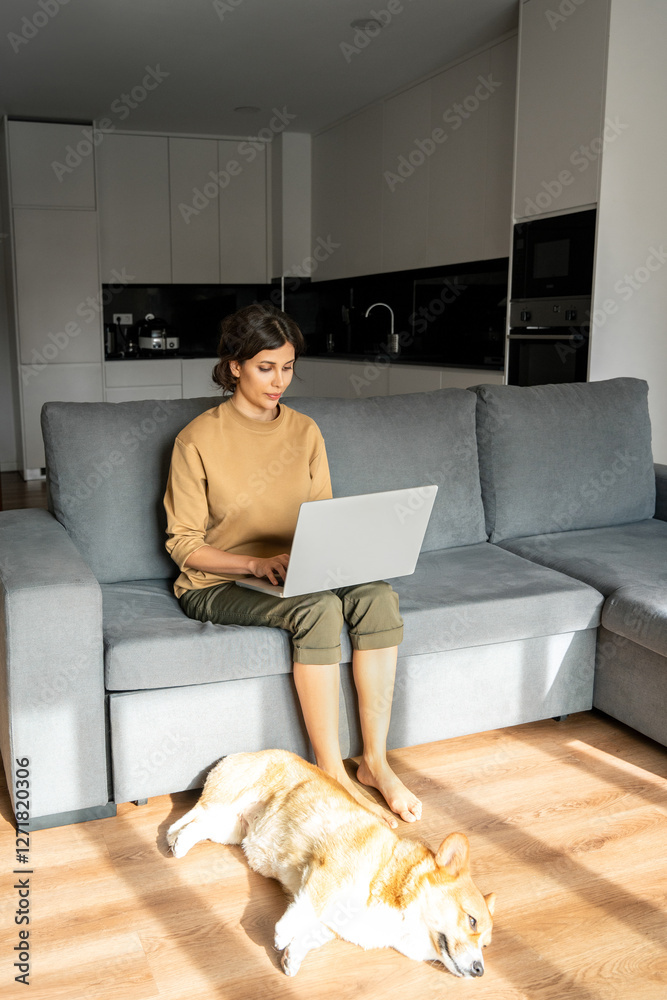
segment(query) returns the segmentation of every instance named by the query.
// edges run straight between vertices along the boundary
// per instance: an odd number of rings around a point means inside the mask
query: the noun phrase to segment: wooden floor
[[[596,713],[583,713],[560,723],[546,721],[394,752],[391,756],[396,769],[425,802],[424,819],[415,827],[400,823],[402,834],[421,838],[435,848],[446,833],[462,829],[471,840],[473,874],[482,891],[498,893],[494,939],[486,954],[486,974],[481,980],[457,980],[440,967],[417,963],[391,950],[364,951],[339,939],[309,954],[295,979],[284,977],[272,944],[273,927],[287,904],[279,884],[249,871],[240,848],[201,843],[179,861],[165,847],[165,829],[196,801],[197,791],[155,798],[145,806],[122,805],[118,817],[31,834],[31,997],[35,1000],[151,999],[198,1000],[255,998],[419,1000],[472,997],[479,1000],[663,1000],[667,995],[667,755],[663,748]],[[6,788],[0,788],[0,856],[3,868],[0,932],[0,992],[6,998],[27,996],[23,985],[13,983],[16,893],[11,887],[16,845]]]
[[[30,507],[41,507],[46,508],[47,504],[46,497],[46,483],[43,479],[24,481],[21,475],[17,472],[2,472],[0,476],[0,509],[6,510]]]

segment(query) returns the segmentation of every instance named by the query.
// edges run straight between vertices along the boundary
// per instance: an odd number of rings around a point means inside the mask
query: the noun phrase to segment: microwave
[[[527,299],[590,295],[592,291],[595,238],[596,210],[590,209],[556,217],[533,219],[514,225],[513,241],[511,299]]]

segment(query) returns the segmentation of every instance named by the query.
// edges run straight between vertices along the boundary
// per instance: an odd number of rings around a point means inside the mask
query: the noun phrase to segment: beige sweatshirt
[[[216,574],[184,567],[186,557],[204,545],[209,545],[231,553],[267,557],[290,551],[300,505],[303,501],[331,498],[332,492],[324,440],[316,423],[309,417],[280,403],[278,416],[272,421],[255,420],[240,413],[229,399],[193,419],[175,438],[164,502],[167,518],[167,550],[181,571],[174,584],[174,594],[179,598],[186,590],[206,588],[222,582],[242,578],[243,574]]]

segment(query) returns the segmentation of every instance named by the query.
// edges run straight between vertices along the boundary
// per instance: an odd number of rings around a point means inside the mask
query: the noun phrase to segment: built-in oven
[[[507,383],[513,385],[525,386],[569,382],[583,382],[587,381],[588,365],[591,299],[589,295],[531,299],[520,299],[510,302],[510,325],[508,337]]]
[[[514,225],[512,267],[511,300],[591,295],[592,287],[595,237],[596,209],[591,209],[550,218],[536,218]]]

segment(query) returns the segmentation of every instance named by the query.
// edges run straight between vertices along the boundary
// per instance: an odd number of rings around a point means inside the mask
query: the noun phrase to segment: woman
[[[234,580],[250,575],[276,583],[286,569],[300,503],[332,496],[325,444],[319,428],[311,418],[278,402],[292,379],[295,359],[304,351],[304,340],[296,324],[281,310],[257,304],[242,309],[222,322],[219,356],[212,378],[232,396],[188,423],[175,440],[164,503],[167,515],[167,549],[181,571],[174,585],[175,594],[189,618],[223,624],[265,625],[287,629],[292,635],[295,685],[317,764],[336,779],[358,800],[396,826],[396,819],[370,803],[348,776],[342,761],[338,737],[340,634],[344,619],[348,623],[364,747],[357,780],[380,791],[391,810],[410,823],[421,817],[421,804],[392,771],[386,759],[386,740],[390,716],[398,646],[404,630],[396,593],[383,581],[284,599],[236,586]]]

